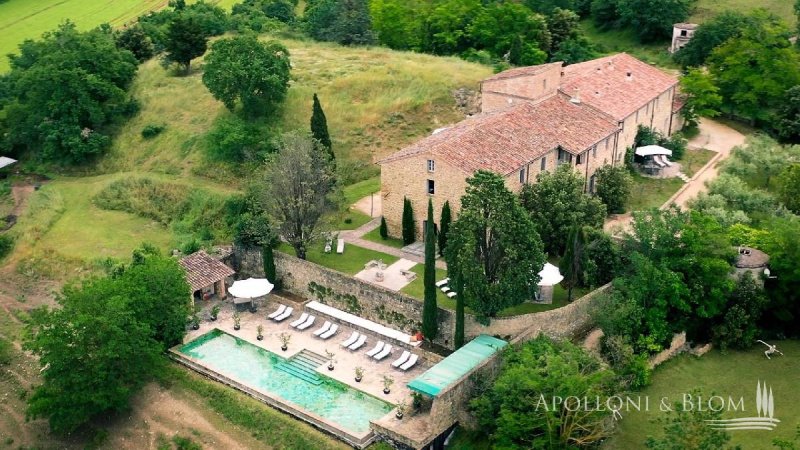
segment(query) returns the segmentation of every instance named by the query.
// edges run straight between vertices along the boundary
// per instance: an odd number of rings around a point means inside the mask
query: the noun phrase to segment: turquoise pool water
[[[359,434],[369,431],[369,421],[382,417],[393,409],[392,405],[327,377],[322,377],[324,381],[321,385],[314,385],[283,371],[276,369],[274,366],[285,359],[273,353],[216,329],[183,346],[178,351],[202,362],[205,366],[238,382],[270,393],[305,410],[312,412],[336,424],[342,428]]]

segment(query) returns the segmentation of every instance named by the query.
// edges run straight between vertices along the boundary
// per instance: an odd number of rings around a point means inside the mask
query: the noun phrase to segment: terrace
[[[257,313],[241,312],[239,330],[234,329],[234,305],[228,302],[216,321],[202,323],[200,329],[189,331],[184,345],[171,349],[173,357],[188,366],[295,416],[361,449],[373,441],[374,434],[368,425],[370,421],[381,419],[387,421],[397,420],[390,413],[398,402],[410,403],[411,391],[405,386],[439,360],[435,356],[418,349],[406,334],[362,319],[351,321],[346,313],[316,302],[301,304],[275,295]],[[419,361],[405,372],[391,365],[405,350],[419,356]],[[327,320],[339,325],[338,332],[326,341],[312,334]],[[340,346],[355,330],[367,337],[364,345],[355,351]],[[379,340],[393,346],[391,353],[379,361],[367,355]],[[275,310],[278,304],[294,307],[292,316],[278,323],[266,316]],[[313,325],[302,331],[290,326],[304,312],[317,316]],[[300,360],[300,371],[269,372],[279,366],[292,365],[292,360]],[[390,394],[384,394],[384,375],[393,378]],[[334,370],[328,370],[327,352],[334,353]],[[290,335],[287,351],[282,350],[281,334]],[[358,366],[364,369],[361,382],[355,382],[355,370]],[[282,377],[283,381],[279,387],[269,387],[270,380]],[[217,344],[202,348],[208,340],[220,340]],[[257,339],[259,325],[263,327],[263,340]],[[319,411],[320,405],[335,405],[338,400],[341,407],[331,406]],[[343,399],[330,399],[330,395],[344,395]]]

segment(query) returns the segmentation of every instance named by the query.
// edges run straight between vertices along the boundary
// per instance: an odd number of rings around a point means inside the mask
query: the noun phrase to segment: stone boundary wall
[[[681,353],[685,352],[691,348],[687,343],[685,331],[674,335],[669,348],[666,349],[651,357],[648,362],[651,369],[652,369],[666,361]]]
[[[284,290],[304,298],[313,299],[364,318],[409,333],[421,328],[423,302],[402,293],[390,290],[343,273],[276,251],[274,255],[277,273]],[[478,323],[473,315],[465,314],[465,338],[468,340],[482,334],[497,336],[509,340],[523,336],[528,340],[543,332],[554,338],[569,338],[587,331],[592,325],[591,306],[599,293],[608,288],[610,283],[560,308],[544,312],[492,319],[488,326]],[[235,247],[232,261],[239,278],[264,277],[260,249]],[[455,311],[438,308],[439,336],[434,342],[448,348],[453,349],[452,339],[455,331]]]

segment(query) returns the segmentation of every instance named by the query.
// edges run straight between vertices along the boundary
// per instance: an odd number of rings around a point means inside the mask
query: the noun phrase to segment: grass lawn
[[[371,220],[369,216],[353,208],[349,208],[346,212],[339,213],[330,218],[331,222],[331,228],[335,230],[352,230],[358,228]]]
[[[363,238],[364,239],[384,245],[396,248],[400,248],[404,247],[402,239],[390,237],[384,240],[380,235],[380,227],[378,227],[364,235]]]
[[[555,286],[553,296],[553,302],[549,304],[525,303],[505,309],[498,314],[499,317],[506,317],[525,314],[543,312],[559,308],[567,305],[571,302],[567,302],[568,292],[560,284]],[[573,287],[572,299],[574,301],[591,291],[590,289]]]
[[[731,395],[736,401],[743,396],[745,412],[733,412],[724,414],[724,418],[756,416],[755,395],[757,381],[766,382],[774,391],[775,405],[774,417],[782,420],[774,431],[732,431],[729,446],[740,445],[745,449],[763,449],[772,448],[769,443],[774,438],[789,439],[794,436],[800,423],[800,392],[797,388],[800,371],[800,341],[774,341],[786,356],[778,356],[769,361],[763,356],[764,346],[758,344],[752,349],[744,352],[732,351],[725,354],[715,350],[699,358],[689,355],[681,355],[658,367],[653,376],[653,384],[640,393],[650,397],[651,412],[628,412],[619,423],[620,428],[604,448],[613,449],[642,448],[647,435],[660,435],[663,426],[651,420],[664,416],[658,409],[660,398],[667,397],[672,401],[679,400],[682,394],[699,387],[707,398],[712,392],[726,398]]]
[[[691,177],[711,159],[717,153],[713,151],[705,149],[699,149],[695,150],[691,149],[687,149],[682,160],[679,161],[682,170],[687,176]]]
[[[786,21],[793,28],[797,21],[796,17],[793,11],[793,6],[794,2],[790,0],[760,0],[756,1],[750,0],[699,0],[696,5],[693,12],[688,21],[691,23],[701,23],[709,19],[726,10],[733,10],[745,13],[757,8],[764,8]]]
[[[369,195],[380,191],[380,177],[376,176],[347,186],[343,190],[346,204],[351,205],[355,203],[359,200]]]
[[[675,178],[658,179],[645,177],[638,174],[632,174],[633,182],[630,199],[628,200],[627,211],[640,211],[659,207],[671,197],[679,188],[685,184],[682,180]]]
[[[626,52],[648,63],[655,64],[663,68],[678,69],[667,50],[669,46],[669,41],[650,44],[643,44],[639,42],[632,30],[626,29],[613,29],[606,31],[601,30],[596,27],[592,19],[586,19],[580,22],[580,28],[588,39],[597,46],[600,53],[605,55],[622,52]]]
[[[425,264],[418,264],[409,269],[418,275],[416,279],[399,291],[422,301],[424,300],[424,276]],[[441,290],[437,288],[437,305],[442,308],[451,310],[455,310],[456,306],[455,299],[448,298]],[[447,270],[437,268],[435,277],[437,281],[447,278]]]
[[[333,251],[330,253],[324,253],[324,243],[319,242],[312,245],[307,252],[307,260],[318,264],[350,275],[354,275],[364,269],[364,265],[371,260],[381,260],[388,265],[396,262],[399,258],[394,256],[360,247],[347,243],[343,254],[337,254],[335,251],[335,242]],[[294,250],[286,242],[281,242],[276,249],[290,255],[295,255]]]

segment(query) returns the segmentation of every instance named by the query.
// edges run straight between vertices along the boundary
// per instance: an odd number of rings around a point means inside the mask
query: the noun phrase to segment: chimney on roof
[[[578,104],[582,103],[581,102],[579,94],[579,88],[575,88],[575,91],[573,96],[571,97],[570,102],[577,105]]]
[[[633,78],[631,70],[627,72],[626,80],[628,81],[632,81]]]

